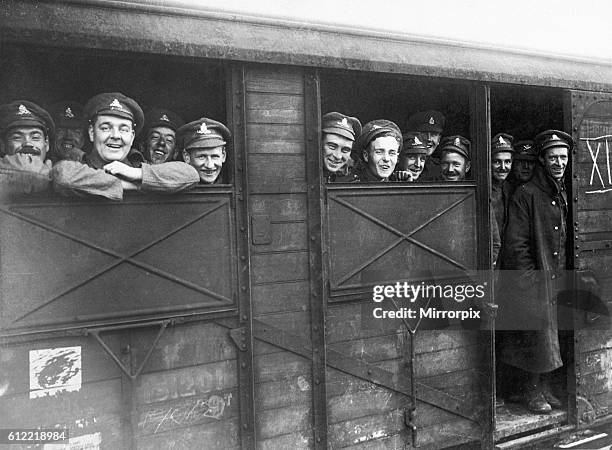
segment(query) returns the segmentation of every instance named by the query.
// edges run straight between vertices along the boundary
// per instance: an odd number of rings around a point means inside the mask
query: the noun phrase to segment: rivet
[[[245,227],[240,227],[240,231],[243,232],[245,232]]]
[[[241,289],[244,293],[246,290],[246,286],[242,286]]]
[[[246,362],[242,362],[241,365],[242,368],[246,368]]]
[[[241,256],[241,260],[244,261],[246,261],[246,256],[242,255],[244,256]]]

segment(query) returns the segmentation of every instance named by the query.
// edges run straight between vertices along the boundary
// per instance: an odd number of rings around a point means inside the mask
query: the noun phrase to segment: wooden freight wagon
[[[65,448],[440,448],[456,446],[509,448],[521,442],[609,420],[612,403],[612,336],[609,325],[612,227],[609,145],[612,123],[612,68],[609,64],[567,60],[395,36],[224,15],[179,7],[103,1],[30,2],[15,1],[0,11],[1,48],[0,103],[23,97],[44,105],[66,98],[82,102],[98,92],[121,91],[147,106],[163,105],[192,120],[204,115],[227,123],[233,135],[226,171],[229,183],[171,196],[131,195],[120,204],[93,198],[64,199],[53,194],[7,199],[0,207],[0,263],[1,269],[0,428],[68,428],[72,439]],[[545,417],[495,409],[494,315],[485,319],[486,329],[467,329],[456,322],[410,331],[403,321],[371,318],[372,287],[433,276],[441,283],[490,267],[490,138],[500,130],[527,137],[547,128],[566,129],[578,144],[572,156],[572,272],[599,307],[573,310],[563,381],[567,386],[567,409]],[[386,117],[402,125],[409,114],[432,107],[447,116],[445,133],[469,136],[474,151],[472,177],[464,183],[324,184],[320,154],[320,117],[333,109],[367,120]],[[492,280],[486,280],[487,296],[492,296]]]

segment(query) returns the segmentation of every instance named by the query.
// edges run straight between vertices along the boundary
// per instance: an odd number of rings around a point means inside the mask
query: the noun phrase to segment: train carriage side
[[[4,26],[2,57],[14,71],[0,74],[2,102],[25,97],[46,103],[75,92],[81,102],[101,90],[119,90],[146,103],[169,102],[190,120],[205,114],[228,123],[233,134],[227,184],[172,197],[130,196],[120,205],[91,199],[60,199],[54,195],[4,202],[0,211],[0,263],[2,267],[0,417],[9,418],[2,427],[69,427],[74,444],[96,448],[413,448],[439,448],[463,444],[491,447],[495,442],[561,425],[570,427],[610,418],[612,341],[605,311],[610,311],[609,274],[605,271],[609,236],[607,138],[610,121],[607,93],[585,102],[590,90],[609,91],[611,69],[593,73],[579,64],[553,78],[537,59],[510,55],[527,75],[492,70],[485,54],[475,70],[469,57],[451,68],[437,58],[426,68],[411,56],[415,48],[431,56],[429,45],[384,41],[399,61],[387,61],[373,37],[289,28],[170,8],[106,5],[101,2],[40,3],[17,2],[0,16]],[[464,273],[488,269],[491,254],[489,232],[490,136],[504,128],[529,133],[541,127],[564,128],[580,143],[573,156],[572,185],[575,261],[582,282],[594,287],[604,308],[579,312],[571,351],[576,359],[567,375],[569,409],[549,420],[495,427],[493,331],[464,328],[459,322],[412,332],[404,321],[372,319],[372,286],[424,280],[433,273],[438,284],[454,284]],[[365,120],[387,117],[401,125],[408,114],[431,106],[448,114],[448,130],[473,140],[473,174],[464,184],[325,185],[319,148],[321,114],[337,109]],[[51,47],[33,45],[40,37],[54,39]],[[337,45],[317,45],[311,32]],[[150,31],[161,25],[166,32],[164,39]],[[96,18],[96,26],[84,31],[81,24]],[[113,20],[121,12],[125,30]],[[438,50],[460,58],[443,44]],[[354,54],[356,43],[363,43],[362,53]]]

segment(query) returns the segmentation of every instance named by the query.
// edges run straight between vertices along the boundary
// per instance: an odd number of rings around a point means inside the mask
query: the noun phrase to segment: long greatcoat
[[[559,347],[556,296],[564,287],[567,205],[567,198],[562,184],[557,184],[539,163],[531,181],[517,188],[509,204],[507,223],[503,241],[502,279],[500,284],[498,329],[517,330],[505,336],[501,344],[501,361],[533,373],[545,373],[562,366]]]

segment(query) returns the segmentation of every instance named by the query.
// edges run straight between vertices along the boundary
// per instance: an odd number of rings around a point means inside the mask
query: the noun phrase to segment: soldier
[[[50,108],[51,113],[55,122],[57,131],[56,132],[55,144],[50,154],[51,161],[68,160],[81,161],[85,154],[83,149],[85,144],[85,138],[86,122],[83,116],[83,107],[78,103],[66,100],[53,104]]]
[[[504,268],[512,270],[505,271],[507,296],[501,299],[500,312],[508,328],[522,330],[513,333],[513,339],[503,339],[501,353],[501,361],[523,370],[526,376],[525,403],[529,410],[538,413],[545,413],[561,406],[560,401],[552,394],[547,374],[563,365],[561,358],[558,333],[556,296],[564,287],[563,271],[566,267],[567,197],[564,184],[564,178],[570,152],[574,145],[571,136],[561,131],[549,130],[537,135],[534,141],[540,155],[532,179],[517,188],[510,202],[504,242]]]
[[[137,190],[159,192],[178,192],[196,185],[200,179],[193,168],[182,162],[171,162],[155,165],[144,163],[143,155],[132,149],[134,137],[143,127],[144,116],[140,106],[132,99],[120,93],[103,93],[95,96],[88,101],[84,108],[84,115],[89,121],[88,134],[93,146],[91,153],[86,155],[83,162],[61,160],[53,167],[52,176],[55,189],[62,194],[71,195],[93,194],[121,201],[125,190]]]
[[[493,137],[491,145],[492,188],[491,205],[499,230],[504,231],[510,192],[510,188],[509,184],[506,180],[511,171],[514,151],[513,144],[514,139],[510,134],[500,133]]]
[[[529,140],[521,140],[514,145],[515,151],[511,174],[508,177],[509,184],[514,188],[531,180],[538,157],[535,148],[533,141]]]
[[[384,182],[388,181],[394,170],[398,160],[402,145],[402,134],[398,127],[394,122],[383,119],[379,119],[367,123],[363,128],[361,133],[355,143],[356,152],[360,152],[361,157],[360,166],[352,176],[353,181],[370,182]]]
[[[461,136],[457,135],[455,136],[445,137],[440,144],[440,151],[441,155],[440,162],[441,175],[444,180],[449,181],[461,181],[465,180],[467,172],[469,172],[471,164],[470,151],[471,144],[469,140]]]
[[[175,113],[169,110],[160,108],[154,108],[145,113],[145,118],[143,150],[146,160],[152,164],[161,164],[175,159],[176,141],[176,132],[184,123],[183,119]]]
[[[445,118],[443,114],[434,110],[429,110],[416,113],[409,117],[406,124],[407,134],[420,134],[419,138],[427,143],[427,157],[424,169],[420,179],[427,181],[442,180],[441,175],[440,162],[438,154],[434,155],[434,153],[437,149],[440,142],[445,122]]]
[[[330,182],[339,181],[340,177],[348,175],[348,166],[351,161],[351,151],[356,137],[360,134],[362,129],[360,121],[357,118],[348,116],[338,112],[329,112],[322,117],[322,148],[324,167],[324,175],[326,182]]]
[[[403,149],[397,166],[398,170],[394,174],[394,181],[404,181],[413,182],[418,180],[424,168],[427,155],[428,148],[427,144],[420,140],[418,135],[412,135],[403,140]]]
[[[48,189],[50,182],[51,161],[47,159],[49,147],[54,144],[55,125],[49,113],[38,105],[25,100],[18,100],[0,106],[0,153],[2,157],[0,161],[0,186],[2,195],[39,192]]]
[[[178,148],[181,150],[184,161],[192,166],[196,169],[199,176],[199,182],[205,184],[223,183],[224,181],[221,176],[222,168],[227,156],[226,151],[226,146],[230,143],[231,135],[227,127],[221,123],[204,117],[180,127],[177,131]]]

